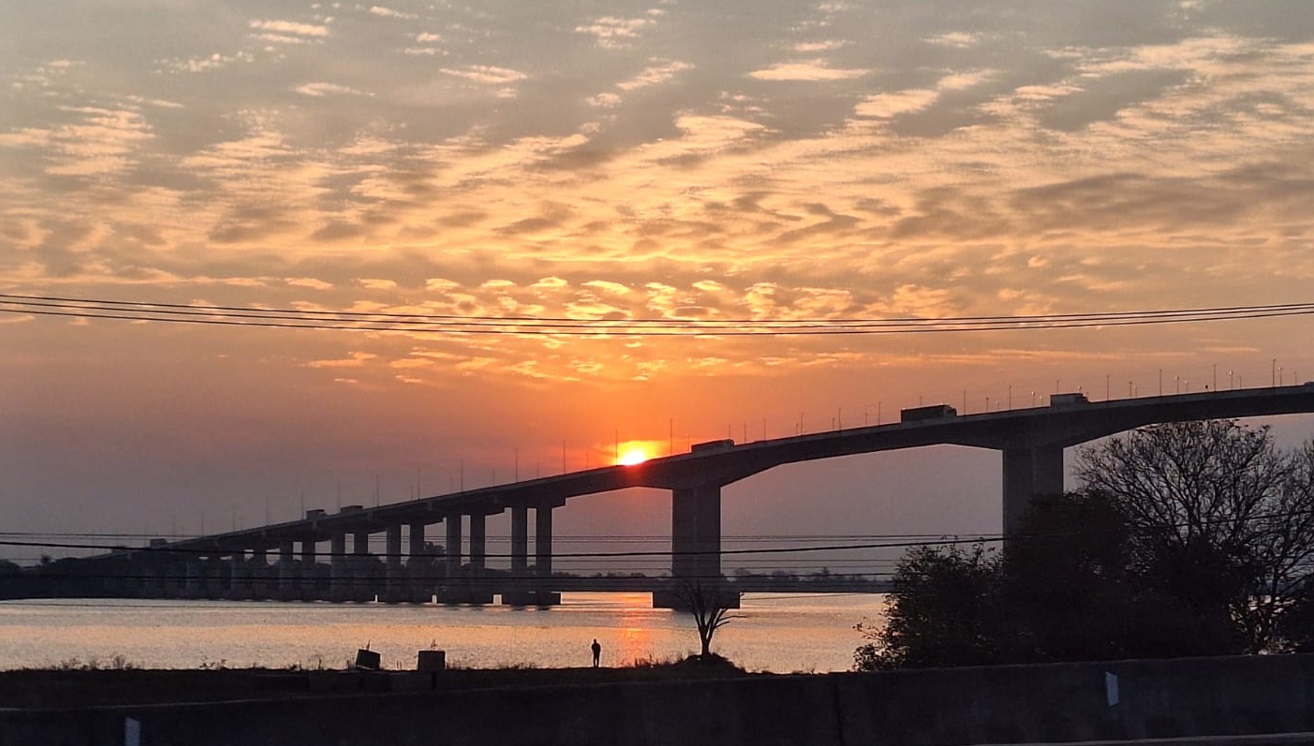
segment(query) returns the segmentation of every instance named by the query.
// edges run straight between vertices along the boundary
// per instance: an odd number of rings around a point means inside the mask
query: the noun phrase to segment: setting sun
[[[647,461],[651,456],[644,447],[639,445],[627,445],[620,455],[618,461],[618,465],[636,465]]]

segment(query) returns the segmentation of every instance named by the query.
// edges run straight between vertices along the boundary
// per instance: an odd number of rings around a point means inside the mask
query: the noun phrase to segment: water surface
[[[33,600],[0,602],[0,669],[94,663],[109,667],[117,657],[135,666],[151,668],[246,667],[345,667],[359,646],[381,652],[385,668],[413,667],[418,649],[445,649],[449,665],[476,668],[522,666],[547,668],[590,665],[592,639],[602,643],[604,665],[627,665],[636,661],[677,659],[698,650],[698,640],[691,616],[651,607],[650,595],[642,593],[566,593],[560,606],[543,609],[463,606],[152,600]],[[872,594],[745,594],[739,616],[717,632],[713,649],[749,670],[825,672],[850,669],[853,649],[864,641],[851,627],[859,622],[880,620],[885,597]]]

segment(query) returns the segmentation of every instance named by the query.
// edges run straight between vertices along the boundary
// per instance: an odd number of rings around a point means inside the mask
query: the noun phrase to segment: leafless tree
[[[1267,428],[1249,428],[1228,419],[1158,425],[1143,428],[1080,451],[1076,472],[1086,488],[1112,496],[1130,519],[1137,561],[1152,572],[1175,574],[1188,590],[1193,587],[1200,595],[1224,593],[1231,614],[1245,632],[1252,653],[1272,647],[1275,621],[1309,578],[1314,561],[1314,442],[1286,454],[1276,447]]]
[[[738,608],[739,592],[728,589],[721,583],[711,583],[696,579],[677,579],[676,584],[676,595],[682,605],[693,617],[697,628],[701,646],[700,658],[710,657],[712,640],[717,630],[734,619],[743,618],[741,614],[730,613],[734,608]]]

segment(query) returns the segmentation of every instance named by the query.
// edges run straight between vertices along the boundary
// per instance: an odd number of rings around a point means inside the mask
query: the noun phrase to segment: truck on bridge
[[[900,421],[904,423],[953,417],[957,417],[957,411],[953,406],[946,404],[938,404],[901,410],[901,416]]]
[[[732,449],[735,445],[734,439],[721,439],[693,444],[690,449],[691,453],[708,453],[726,451]]]

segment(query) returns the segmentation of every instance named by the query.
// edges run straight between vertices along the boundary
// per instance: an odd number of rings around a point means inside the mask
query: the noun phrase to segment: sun
[[[632,445],[622,451],[618,460],[618,464],[627,466],[640,464],[648,460],[650,457],[648,453],[642,446]]]

